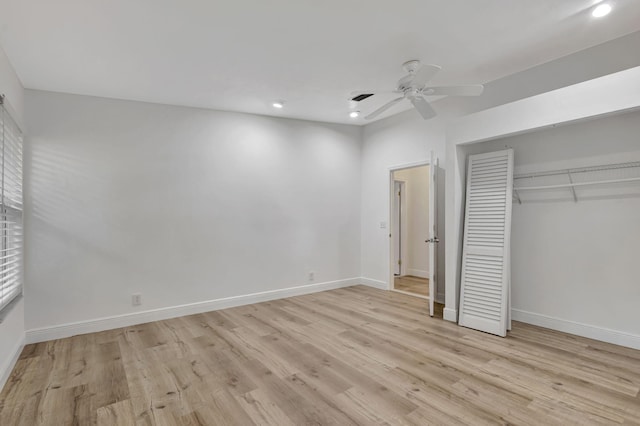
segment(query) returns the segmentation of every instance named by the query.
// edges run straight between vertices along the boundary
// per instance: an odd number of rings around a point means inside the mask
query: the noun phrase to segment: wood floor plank
[[[553,350],[526,344],[517,344],[510,342],[501,342],[494,339],[489,340],[483,339],[479,336],[468,336],[467,341],[473,340],[478,348],[483,348],[506,357],[516,358],[543,371],[548,371],[560,377],[583,381],[631,396],[635,396],[639,390],[638,385],[631,382],[626,377],[622,377],[610,371],[604,366],[598,366],[594,363],[583,365],[576,364],[575,359],[568,356],[560,356]]]
[[[505,339],[472,330],[429,316],[425,299],[359,286],[317,293],[29,345],[24,348],[0,396],[0,425],[233,425],[341,425],[364,424],[406,425],[510,424],[535,425],[640,424],[640,351],[514,322],[514,328]]]
[[[284,413],[296,424],[318,424],[323,425],[336,424],[343,424],[347,425],[356,423],[328,404],[303,381],[296,378],[295,374],[291,375],[289,379],[278,377],[257,360],[245,364],[252,380],[258,383],[270,400],[279,406]]]
[[[409,275],[403,276],[396,276],[394,279],[394,289],[404,291],[415,294],[423,296],[429,296],[429,280],[427,279]]]
[[[467,424],[454,417],[435,408],[431,407],[428,409],[421,407],[409,414],[405,418],[407,424],[416,426],[429,425],[466,426]]]
[[[135,426],[135,420],[132,407],[130,400],[125,400],[99,408],[97,411],[97,426],[109,426],[113,425],[124,426]]]
[[[255,424],[264,425],[270,425],[293,426],[295,425],[287,415],[282,411],[278,405],[271,401],[262,389],[256,389],[237,398],[242,408],[249,416]]]

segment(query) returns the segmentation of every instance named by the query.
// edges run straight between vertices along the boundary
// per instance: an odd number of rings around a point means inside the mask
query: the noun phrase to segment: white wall
[[[413,110],[359,129],[290,120],[29,91],[28,109],[30,137],[26,154],[27,326],[31,329],[223,297],[308,284],[307,272],[316,271],[316,283],[365,276],[369,284],[385,284],[388,277],[388,229],[380,229],[380,222],[389,222],[389,167],[428,160],[430,149],[445,161],[445,130],[450,120],[461,115],[640,64],[637,48],[640,32],[488,84],[484,97],[474,100],[437,102],[438,118],[424,122]],[[21,87],[3,55],[0,59],[0,86],[16,110],[22,110]],[[143,292],[143,305],[137,309],[130,306],[130,292]],[[439,251],[444,249],[444,232],[440,233]]]
[[[2,388],[12,368],[16,356],[21,349],[24,341],[24,299],[20,299],[10,307],[8,311],[0,313],[0,389]],[[5,105],[15,119],[22,125],[23,121],[23,88],[3,50],[0,47],[0,92],[6,96],[5,101]]]
[[[569,189],[521,193],[523,204],[513,203],[512,244],[512,301],[515,318],[594,337],[606,334],[623,336],[629,334],[640,342],[640,316],[637,305],[640,298],[640,283],[637,272],[637,264],[640,252],[640,183],[577,188],[578,203],[574,202]],[[468,146],[464,148],[465,154],[495,151],[508,146],[514,148],[515,174],[634,161],[640,161],[640,111],[623,114]],[[640,170],[629,170],[599,177],[604,180],[619,177],[640,177]],[[536,185],[567,183],[566,177],[559,176],[536,181]],[[573,178],[577,181],[585,178],[578,175]],[[629,339],[618,341],[628,345]]]
[[[29,237],[27,243],[27,286],[26,323],[29,330],[198,302],[312,284],[360,277],[360,175],[361,131],[358,127],[264,117],[252,115],[122,101],[28,90],[25,98],[29,129],[29,147],[25,161]],[[131,293],[142,292],[143,306],[131,307]],[[308,272],[315,271],[315,281],[308,281]]]
[[[24,129],[24,89],[19,79],[7,57],[0,46],[0,94],[5,95],[5,106],[17,123]]]
[[[406,274],[420,277],[427,278],[429,270],[429,246],[425,241],[429,236],[429,166],[421,166],[394,171],[394,179],[405,181],[405,192],[406,222],[404,227],[406,231],[403,259]]]
[[[364,128],[362,156],[362,275],[372,284],[387,288],[389,277],[389,229],[380,227],[381,222],[390,223],[389,179],[391,168],[429,160],[431,149],[442,159],[444,155],[445,137],[445,121],[440,118],[425,121],[420,118],[414,110],[369,125]],[[444,220],[444,213],[439,216]]]
[[[449,185],[446,198],[447,220],[446,238],[449,242],[446,263],[447,284],[445,315],[445,319],[455,320],[457,314],[455,309],[459,293],[459,280],[464,201],[464,183],[465,179],[466,145],[560,126],[632,110],[640,109],[640,66],[591,80],[486,110],[460,118],[449,130],[447,136],[447,180]]]
[[[465,107],[470,112],[478,111],[522,99],[607,75],[626,69],[640,66],[640,54],[637,49],[640,44],[640,31],[583,50],[493,81],[486,83],[484,92],[481,97],[464,99]],[[442,104],[457,104],[460,98],[443,99]]]
[[[524,98],[640,65],[637,47],[640,42],[640,31],[626,36],[485,84],[485,90],[482,96],[477,98],[447,98],[434,103],[439,116],[429,121],[422,120],[416,112],[411,110],[366,126],[363,134],[362,185],[362,275],[374,283],[382,284],[388,280],[387,262],[388,256],[388,230],[379,228],[380,221],[388,221],[388,168],[394,165],[428,160],[428,151],[434,150],[446,168],[447,192],[460,178],[459,164],[452,160],[456,147],[445,145],[445,137],[448,126],[461,116]],[[445,232],[440,231],[439,263],[440,285],[445,281],[454,283],[458,280],[457,269],[447,267],[445,277],[444,256],[457,265],[461,254],[459,245],[446,243]],[[446,220],[444,210],[440,215],[439,226],[453,228],[461,226],[451,203],[447,201]],[[444,318],[455,321],[457,297],[455,290],[448,293]],[[439,203],[439,208],[445,209],[445,200]],[[444,197],[444,191],[440,191],[438,195]],[[442,294],[445,290],[439,288],[438,292]]]

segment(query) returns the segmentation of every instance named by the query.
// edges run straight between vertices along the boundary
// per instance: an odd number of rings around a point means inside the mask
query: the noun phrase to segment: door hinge
[[[398,260],[398,265],[402,265],[402,261],[400,260]]]

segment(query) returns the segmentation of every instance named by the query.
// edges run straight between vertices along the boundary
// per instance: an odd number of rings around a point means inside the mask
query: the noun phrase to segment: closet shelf
[[[578,187],[623,183],[640,182],[640,176],[610,179],[587,180],[579,182],[574,182],[573,177],[577,175],[588,177],[587,173],[592,173],[626,169],[636,169],[640,174],[640,162],[630,162],[626,163],[612,164],[588,167],[569,169],[555,170],[543,172],[514,175],[514,182],[518,180],[539,178],[565,175],[568,179],[568,183],[528,186],[518,186],[514,185],[513,190],[514,195],[519,204],[523,204],[519,192],[528,191],[559,189],[567,188],[571,190],[575,202],[578,202],[575,188]]]
[[[564,184],[553,185],[535,186],[522,187],[514,188],[514,190],[520,191],[548,189],[567,188],[582,186],[594,185],[607,184],[629,182],[640,181],[640,177],[637,178],[619,179],[596,181],[588,182],[580,182]]]

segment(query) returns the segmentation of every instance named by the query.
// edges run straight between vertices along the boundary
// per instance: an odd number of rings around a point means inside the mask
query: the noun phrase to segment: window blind
[[[10,302],[22,293],[23,226],[22,222],[23,214],[22,175],[22,152],[23,140],[21,131],[6,109],[4,101],[4,97],[0,96],[0,145],[1,150],[0,179],[0,241],[1,245],[0,256],[0,312],[4,309]]]

